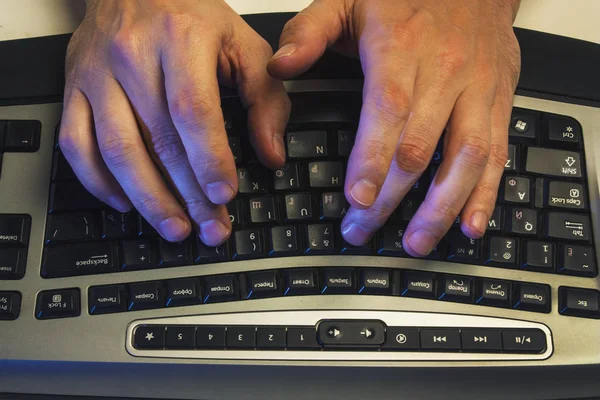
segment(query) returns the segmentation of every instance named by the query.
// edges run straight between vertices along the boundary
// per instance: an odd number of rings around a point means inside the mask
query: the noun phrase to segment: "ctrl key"
[[[37,297],[35,317],[40,320],[80,316],[80,293],[79,289],[61,289],[59,290],[52,290],[40,292]]]
[[[135,330],[134,337],[133,346],[137,349],[163,349],[165,341],[165,326],[138,326]]]
[[[21,294],[17,292],[0,292],[0,320],[15,320],[19,316],[21,300]]]

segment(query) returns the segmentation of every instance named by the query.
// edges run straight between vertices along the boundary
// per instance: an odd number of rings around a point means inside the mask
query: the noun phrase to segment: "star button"
[[[149,341],[153,340],[154,338],[154,334],[151,332],[150,332],[146,334],[145,338]]]

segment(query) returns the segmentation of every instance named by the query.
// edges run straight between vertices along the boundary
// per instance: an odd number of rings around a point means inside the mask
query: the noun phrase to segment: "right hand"
[[[285,161],[284,131],[291,104],[281,82],[267,75],[266,65],[272,54],[271,47],[255,32],[222,0],[146,0],[142,1],[88,0],[85,18],[72,37],[67,53],[64,107],[59,139],[60,148],[77,176],[88,191],[115,209],[125,213],[133,207],[168,241],[182,241],[191,234],[193,220],[204,243],[212,247],[223,243],[231,234],[231,223],[225,206],[237,193],[236,166],[228,144],[220,102],[219,84],[236,87],[247,110],[250,139],[261,161],[271,168],[281,167]],[[171,193],[161,176],[160,168],[177,192]]]

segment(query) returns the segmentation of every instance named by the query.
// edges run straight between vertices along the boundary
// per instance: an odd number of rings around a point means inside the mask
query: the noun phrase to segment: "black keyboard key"
[[[522,283],[514,285],[513,302],[513,308],[521,310],[541,312],[546,313],[550,312],[551,301],[549,287],[544,285]]]
[[[444,141],[442,136],[438,142],[438,143],[434,152],[431,160],[431,164],[436,166],[440,164],[443,160],[443,153]],[[435,174],[431,174],[430,176],[432,181]],[[437,168],[435,171],[437,172]]]
[[[240,348],[251,349],[255,348],[256,344],[256,328],[247,326],[228,326],[226,333],[226,346],[229,348]]]
[[[539,122],[540,117],[538,112],[522,110],[523,109],[514,108],[511,117],[511,122],[509,126],[509,139],[512,141],[524,142],[526,143],[535,142],[540,123]]]
[[[230,220],[233,226],[237,226],[243,222],[243,216],[242,207],[240,203],[240,199],[234,199],[226,205],[229,215]]]
[[[129,303],[128,310],[139,310],[160,308],[165,306],[165,296],[162,282],[143,282],[139,283],[134,283],[129,285]]]
[[[472,278],[460,276],[444,276],[441,280],[440,292],[439,299],[448,301],[468,303],[473,303],[473,297]]]
[[[585,215],[574,214],[558,212],[549,212],[546,217],[546,237],[560,240],[589,241],[591,236],[591,225],[589,216]]]
[[[373,238],[372,238],[364,244],[359,246],[355,246],[344,240],[343,241],[341,249],[341,253],[347,255],[369,255],[373,254],[373,250],[374,242]]]
[[[523,208],[511,208],[507,217],[507,229],[508,233],[526,236],[535,236],[538,232],[538,214],[536,210]]]
[[[402,280],[401,296],[427,298],[431,299],[436,296],[437,278],[434,273],[414,271],[403,271]]]
[[[0,248],[0,280],[16,280],[21,279],[24,275],[27,259],[27,249],[23,248]]]
[[[571,118],[555,116],[547,116],[548,129],[547,144],[561,148],[568,147],[581,148],[582,142],[582,136],[581,127],[578,122]]]
[[[212,303],[239,300],[239,291],[236,277],[232,275],[223,275],[221,276],[211,276],[203,278],[204,299],[204,303]]]
[[[299,168],[297,164],[286,164],[285,166],[279,169],[274,172],[274,190],[280,191],[281,190],[290,190],[299,189],[301,185],[299,172]]]
[[[357,293],[354,275],[354,270],[347,268],[332,268],[323,270],[323,288],[321,292],[324,294],[355,294]]]
[[[476,287],[477,285],[476,303],[481,305],[499,307],[509,307],[510,303],[511,287],[510,283],[505,281],[492,279],[484,279],[477,282]]]
[[[98,235],[96,221],[94,214],[87,212],[76,212],[74,213],[54,214],[48,215],[46,234],[46,243],[53,243],[67,241],[80,241],[97,239]]]
[[[196,237],[195,242],[195,263],[200,264],[213,263],[227,261],[229,260],[229,242],[225,242],[223,245],[215,247],[210,247],[204,244],[199,237]]]
[[[249,199],[250,219],[252,223],[266,223],[276,221],[277,219],[276,205],[272,196],[266,196],[262,197],[254,197]]]
[[[290,221],[301,220],[309,220],[313,218],[312,199],[310,194],[306,193],[302,193],[296,194],[285,195],[286,219]]]
[[[382,346],[382,350],[393,351],[419,351],[420,347],[420,336],[419,329],[417,328],[388,327],[386,330],[386,340]]]
[[[31,217],[28,215],[22,215],[2,214],[0,217],[0,246],[4,245],[19,246],[25,247],[28,245],[31,226]]]
[[[258,327],[257,330],[257,348],[262,349],[285,349],[286,345],[286,328],[270,327]]]
[[[77,179],[76,175],[60,150],[56,150],[54,155],[53,164],[53,169],[52,178],[54,181],[73,180]]]
[[[547,272],[554,272],[554,245],[553,243],[537,241],[526,241],[526,251],[524,255],[524,259],[522,265],[525,269],[537,270]]]
[[[461,348],[461,335],[459,329],[421,329],[421,349],[427,351],[459,351]]]
[[[301,254],[302,250],[300,243],[300,238],[297,227],[293,225],[289,225],[285,226],[277,226],[270,229],[270,243],[269,256],[282,256],[297,255]]]
[[[129,240],[121,242],[122,256],[122,263],[121,267],[123,270],[144,269],[152,268],[156,266],[155,253],[150,240],[144,239],[140,239],[138,240]]]
[[[259,228],[252,229],[248,229],[234,232],[234,248],[233,258],[234,260],[255,258],[259,258],[264,256],[265,249],[264,248],[264,236],[263,229]]]
[[[193,278],[185,278],[181,279],[170,280],[166,282],[166,307],[200,304],[202,301],[202,293],[199,279]]]
[[[316,335],[316,331],[314,327],[291,327],[287,329],[287,348],[291,350],[313,350],[320,349],[321,347],[317,340]]]
[[[340,192],[327,192],[322,194],[321,199],[321,219],[329,219],[340,220],[344,218],[347,213],[349,206],[349,204],[346,199],[344,193]]]
[[[476,352],[498,353],[502,351],[502,343],[501,330],[483,329],[462,329],[461,331],[462,347],[463,351]]]
[[[179,326],[168,326],[166,330],[166,335],[165,348],[173,350],[193,350],[195,346],[195,335],[196,337],[195,327]]]
[[[492,236],[488,240],[488,247],[489,255],[485,263],[489,265],[493,265],[510,268],[516,266],[518,258],[518,251],[517,240],[513,238],[496,237]]]
[[[383,344],[385,336],[385,327],[381,321],[373,320],[367,320],[363,321],[357,320],[352,321],[336,320],[325,320],[319,322],[317,329],[319,340],[325,347],[365,346],[363,347],[377,346]]]
[[[396,212],[400,211],[400,220],[404,222],[409,222],[413,218],[422,202],[423,202],[423,197],[415,194],[410,194],[405,196],[400,205],[398,210]]]
[[[169,242],[159,237],[159,244],[158,248],[159,252],[159,267],[167,267],[187,265],[191,265],[193,262],[191,241],[187,240],[178,243]]]
[[[282,293],[279,274],[277,271],[267,271],[263,272],[248,273],[245,277],[246,279],[246,299],[257,299],[281,296]]]
[[[50,290],[39,292],[37,296],[35,316],[39,320],[71,317],[75,317],[80,315],[81,308],[80,299],[80,293],[79,289],[60,289],[58,290]]]
[[[125,285],[111,285],[109,286],[98,286],[89,288],[88,293],[89,313],[93,315],[127,311],[127,305]]]
[[[4,152],[35,152],[39,149],[40,141],[41,123],[38,121],[24,121],[9,121],[6,125],[6,132],[4,142]]]
[[[547,188],[544,199],[544,203],[547,207],[552,208],[564,209],[578,211],[582,211],[587,210],[587,194],[584,185],[575,182],[555,181],[550,181]]]
[[[448,255],[448,260],[461,262],[476,263],[480,260],[480,254],[481,240],[469,238],[460,232],[452,232],[448,235],[450,246],[450,251]]]
[[[489,220],[488,225],[487,232],[502,232],[504,228],[504,221],[503,217],[504,213],[504,208],[501,206],[495,206],[493,213]]]
[[[309,183],[312,188],[341,188],[344,184],[343,166],[341,162],[325,161],[321,162],[313,162],[308,165],[309,175]]]
[[[137,218],[137,235],[141,237],[155,237],[159,236],[157,231],[140,215],[138,213]]]
[[[114,210],[104,210],[101,212],[102,228],[102,238],[110,240],[127,238],[132,236],[135,228],[132,214],[119,212]]]
[[[596,290],[561,287],[559,289],[559,313],[565,315],[600,319],[600,293]]]
[[[284,271],[284,296],[309,295],[319,294],[319,290],[316,270],[312,269],[293,269]]]
[[[226,327],[222,326],[198,326],[196,329],[196,349],[224,349],[225,347]]]
[[[359,294],[374,295],[392,295],[393,293],[392,273],[388,270],[372,269],[366,268],[361,271],[358,292]]]
[[[583,176],[582,172],[581,155],[577,152],[544,148],[536,147],[528,147],[527,152],[526,171],[529,173],[565,178],[580,178]]]
[[[522,204],[526,205],[531,203],[531,180],[528,178],[516,176],[506,176],[504,179],[504,188],[503,201],[510,203]]]
[[[527,353],[541,353],[545,351],[547,347],[545,334],[541,330],[535,329],[511,330],[502,330],[503,348],[504,352]]]
[[[21,299],[21,294],[18,292],[14,292],[0,291],[0,320],[14,320],[18,318],[20,313]]]
[[[42,277],[49,278],[96,274],[114,272],[119,272],[120,266],[118,252],[118,247],[116,243],[108,242],[95,242],[91,243],[71,244],[45,248],[42,266]]]
[[[516,172],[518,169],[517,160],[518,162],[517,153],[517,149],[516,145],[512,144],[508,144],[508,156],[505,165],[504,171],[507,172]]]
[[[66,211],[89,210],[99,209],[104,206],[104,204],[87,191],[79,181],[69,181],[65,182],[58,182],[52,183],[50,190],[49,213]]]
[[[565,274],[592,277],[596,276],[597,272],[593,249],[587,246],[582,246],[564,244],[559,245],[560,251],[557,261],[558,267],[558,272]]]
[[[228,137],[228,143],[231,150],[232,154],[233,155],[235,164],[240,164],[243,160],[243,151],[242,153],[240,138],[236,137]]]
[[[305,158],[311,158],[326,157],[328,154],[328,136],[326,131],[306,131],[304,132],[289,132],[286,134],[287,154],[290,159]]]
[[[356,132],[352,131],[338,131],[337,140],[338,138],[338,155],[344,157],[349,157],[353,148],[356,136]]]
[[[312,225],[308,225],[307,230],[307,248],[305,253],[310,254],[332,254],[335,250],[335,241],[333,228],[333,224],[314,224]]]
[[[238,192],[241,194],[249,194],[266,193],[268,188],[267,183],[270,173],[262,166],[253,165],[251,166],[237,169],[238,181]]]
[[[160,350],[164,349],[165,339],[165,326],[138,326],[134,333],[134,344],[133,344],[136,349],[154,350]]]
[[[380,245],[378,250],[378,254],[382,255],[393,256],[408,256],[404,249],[402,240],[405,230],[405,226],[390,225],[386,225],[381,231],[381,236]]]

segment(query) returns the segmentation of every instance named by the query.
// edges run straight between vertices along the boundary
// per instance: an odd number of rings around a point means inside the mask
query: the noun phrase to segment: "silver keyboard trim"
[[[441,367],[460,366],[546,366],[598,364],[600,359],[600,320],[560,316],[557,309],[558,285],[600,289],[600,278],[595,279],[434,261],[367,256],[321,256],[245,261],[66,278],[44,279],[40,278],[40,263],[42,255],[55,127],[61,115],[62,104],[55,103],[22,106],[0,107],[0,119],[36,119],[42,122],[41,148],[36,154],[5,154],[0,182],[0,209],[2,213],[23,213],[32,215],[32,225],[25,278],[18,281],[0,281],[0,290],[16,290],[23,294],[21,316],[15,321],[0,321],[0,359],[105,362],[127,363],[132,362],[164,363],[245,364],[268,363],[270,361],[242,360],[199,360],[134,358],[125,350],[126,328],[134,320],[236,313],[296,310],[338,310],[355,311],[386,310],[483,316],[514,319],[543,324],[552,332],[554,352],[549,359],[530,361],[505,360],[489,363],[484,361],[470,362],[440,361],[434,365]],[[320,267],[337,266],[366,266],[409,269],[548,284],[552,286],[552,307],[550,315],[514,310],[410,298],[353,295],[293,297],[179,307],[96,316],[90,316],[87,311],[87,291],[90,286],[262,270],[308,266]],[[598,256],[600,247],[600,215],[599,168],[593,155],[600,154],[600,109],[520,96],[515,96],[514,106],[572,116],[578,120],[583,127],[593,229],[595,233],[595,251]],[[39,321],[34,318],[35,298],[40,290],[77,287],[81,288],[82,315],[76,318]],[[285,84],[292,91],[344,90],[349,91],[361,90],[361,81],[294,81]],[[278,365],[319,365],[319,361],[272,361]],[[335,365],[369,365],[364,361],[337,361]],[[402,366],[432,366],[418,361],[405,361]],[[377,365],[398,366],[397,362],[380,361]]]
[[[134,321],[127,329],[126,349],[132,356],[141,357],[200,359],[255,360],[338,361],[485,361],[512,360],[544,360],[551,356],[553,349],[551,332],[544,324],[515,320],[448,314],[381,311],[361,311],[322,310],[318,311],[297,311],[250,313],[240,313],[140,320]],[[136,327],[142,325],[218,325],[233,326],[240,325],[260,327],[265,326],[316,326],[320,320],[381,320],[389,327],[452,328],[472,328],[541,329],[546,336],[547,350],[540,354],[483,353],[382,351],[331,351],[309,350],[303,351],[283,350],[138,350],[133,345],[133,335]]]

